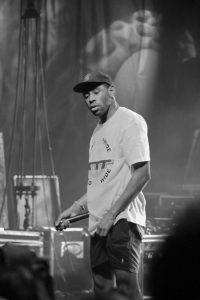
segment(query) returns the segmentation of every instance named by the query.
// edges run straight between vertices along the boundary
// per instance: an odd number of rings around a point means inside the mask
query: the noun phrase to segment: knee
[[[135,295],[135,298],[133,299],[140,299],[139,294],[140,296],[140,290],[138,280],[138,274],[136,273],[132,273],[121,270],[116,270],[115,275],[116,273],[116,284],[119,289],[120,290],[124,292],[127,296],[134,295]]]
[[[137,277],[135,273],[131,273],[123,270],[116,270],[115,275],[116,273],[116,280],[117,286],[124,285],[129,285],[137,281]]]
[[[107,279],[105,278],[101,275],[94,273],[93,272],[93,276],[94,290],[95,294],[96,294],[109,291],[113,286],[114,288],[114,280],[112,279]]]

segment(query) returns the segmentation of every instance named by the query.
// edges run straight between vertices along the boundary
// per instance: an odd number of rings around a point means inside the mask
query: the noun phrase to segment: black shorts
[[[92,271],[105,277],[106,278],[111,278],[112,270],[118,269],[130,272],[138,272],[139,268],[140,254],[141,250],[142,234],[142,227],[134,223],[129,222],[125,219],[121,219],[111,228],[106,237],[102,237],[96,234],[91,238],[91,245],[90,249],[91,253],[91,263]]]

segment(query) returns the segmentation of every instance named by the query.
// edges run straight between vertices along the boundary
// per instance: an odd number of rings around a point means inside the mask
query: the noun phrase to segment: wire
[[[19,92],[19,86],[21,74],[21,68],[20,68],[22,57],[21,40],[22,42],[22,19],[20,19],[20,26],[18,44],[18,50],[19,48],[18,57],[17,77],[16,86],[16,91],[14,103],[14,109],[13,120],[11,128],[11,136],[8,153],[7,162],[8,160],[8,165],[6,175],[6,181],[4,190],[3,195],[3,199],[2,204],[0,210],[0,222],[2,219],[3,213],[6,201],[6,197],[8,189],[8,181],[9,181],[12,162],[14,155],[13,156],[14,150],[13,152],[14,140],[16,131],[17,123],[18,108]],[[20,5],[20,17],[22,14],[22,0],[21,0]],[[14,207],[14,202],[13,205]]]
[[[50,160],[51,172],[53,176],[56,176],[55,171],[55,165],[52,152],[52,148],[50,136],[49,129],[47,112],[46,103],[46,96],[45,87],[44,72],[41,52],[39,50],[39,55],[41,75],[41,79],[42,95],[42,101],[44,117],[45,127],[46,131],[47,141],[50,158]],[[61,205],[60,198],[58,194],[56,194],[57,198],[57,202],[59,213],[61,213]],[[56,181],[55,184],[55,190],[57,190],[56,185]]]
[[[23,22],[24,37],[23,48],[24,53],[23,68],[23,72],[22,91],[23,89],[22,96],[22,136],[20,146],[21,149],[20,154],[20,160],[19,158],[20,166],[20,172],[21,178],[23,178],[24,162],[23,157],[24,159],[25,147],[25,121],[26,117],[25,112],[26,98],[27,78],[27,73],[28,65],[27,63],[29,51],[28,53],[28,44],[29,28],[29,24],[26,19]]]

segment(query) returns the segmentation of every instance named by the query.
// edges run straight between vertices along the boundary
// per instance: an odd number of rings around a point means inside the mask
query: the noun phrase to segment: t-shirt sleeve
[[[148,138],[148,130],[147,125],[144,119],[140,115],[140,117],[133,121],[131,121],[130,125],[124,130],[123,134],[122,143],[121,143],[123,154],[128,164],[131,165],[135,163],[147,161],[150,161],[150,154]]]

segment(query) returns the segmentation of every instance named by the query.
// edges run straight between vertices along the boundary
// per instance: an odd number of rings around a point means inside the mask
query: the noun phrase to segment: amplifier
[[[38,256],[43,256],[44,254],[44,246],[43,248],[44,240],[44,236],[43,232],[29,231],[25,231],[17,230],[19,231],[6,230],[0,229],[0,246],[2,246],[7,243],[11,243],[17,245],[26,246],[31,250],[35,252]]]
[[[65,293],[84,292],[90,292],[92,289],[92,276],[90,266],[90,237],[88,232],[86,228],[69,228],[61,232],[57,231],[53,228],[44,231],[44,256],[48,257],[50,262],[50,266],[52,275],[53,275],[55,288],[57,291],[61,291]]]
[[[27,246],[30,250],[35,252],[40,257],[44,257],[49,261],[50,271],[54,281],[55,292],[60,292],[65,294],[74,293],[90,292],[92,289],[92,277],[90,267],[90,238],[87,229],[81,228],[69,228],[60,232],[57,231],[53,228],[44,228],[40,231],[28,231],[18,230],[14,231],[10,230],[0,230],[0,247],[7,243],[10,243],[21,246]]]
[[[145,195],[147,200],[146,203],[147,218],[149,219],[158,218],[173,218],[174,220],[182,214],[186,208],[188,204],[194,201],[195,201],[195,197],[191,195],[172,195],[165,193],[146,193]]]

